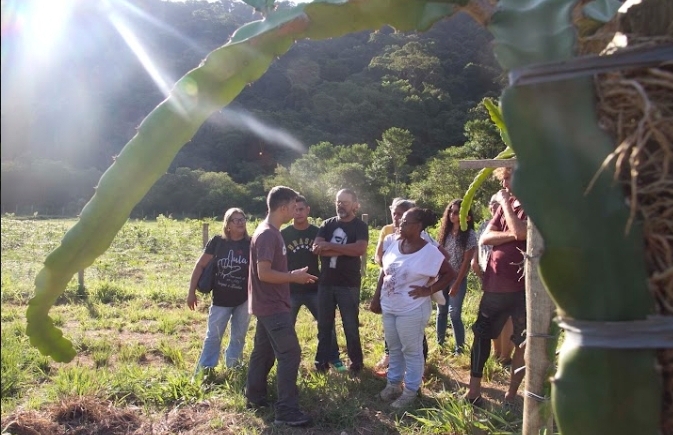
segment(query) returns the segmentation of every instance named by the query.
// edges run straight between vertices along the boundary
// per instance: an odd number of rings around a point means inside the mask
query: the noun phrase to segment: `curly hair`
[[[462,199],[453,199],[447,206],[444,211],[438,233],[438,241],[443,247],[446,241],[446,240],[453,229],[453,224],[450,219],[450,214],[452,206],[456,205],[460,208],[462,203]],[[467,229],[464,231],[458,227],[459,232],[458,243],[464,249],[466,248],[469,235],[469,230],[474,230],[474,221],[471,208],[468,212]]]
[[[496,168],[493,173],[494,178],[495,178],[500,181],[501,181],[508,175],[512,176],[511,175],[513,171],[513,168],[505,167],[499,167],[501,168]]]

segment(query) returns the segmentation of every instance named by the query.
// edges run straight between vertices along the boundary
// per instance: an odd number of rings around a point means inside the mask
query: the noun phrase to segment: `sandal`
[[[375,368],[373,371],[374,376],[378,377],[379,378],[387,378],[387,368],[377,369]]]
[[[462,398],[464,401],[468,403],[474,407],[484,409],[485,407],[485,401],[481,395],[480,395],[475,398],[469,398],[466,393]]]
[[[510,367],[512,363],[512,359],[510,358],[507,358],[503,359],[498,359],[498,363],[503,367]]]
[[[507,413],[511,413],[516,411],[517,410],[517,406],[515,402],[511,401],[503,401],[502,404],[502,408],[503,412]]]

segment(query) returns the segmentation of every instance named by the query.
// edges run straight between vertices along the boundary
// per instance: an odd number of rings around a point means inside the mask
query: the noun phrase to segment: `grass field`
[[[363,283],[360,321],[366,368],[358,379],[350,379],[347,374],[332,372],[320,376],[312,370],[318,328],[307,310],[302,311],[296,328],[303,348],[299,380],[301,406],[316,419],[315,426],[305,429],[274,427],[272,411],[257,413],[246,409],[242,393],[247,369],[226,369],[221,364],[212,383],[191,380],[205,332],[209,301],[202,296],[197,311],[188,311],[185,301],[192,268],[202,249],[202,220],[177,221],[160,216],[156,221],[129,221],[120,231],[109,250],[84,272],[84,289],[80,291],[76,275],[50,314],[55,322],[74,343],[79,355],[69,364],[55,363],[31,347],[25,334],[25,311],[33,290],[33,280],[47,254],[56,247],[74,220],[35,220],[3,216],[2,221],[2,288],[1,292],[2,360],[2,432],[13,434],[321,434],[501,434],[520,433],[522,408],[506,413],[500,408],[509,374],[490,359],[486,366],[484,396],[488,401],[487,411],[476,411],[458,400],[469,378],[469,355],[453,357],[449,349],[436,348],[433,316],[426,330],[430,346],[429,365],[420,400],[415,408],[396,413],[375,396],[386,384],[370,370],[383,353],[383,332],[380,318],[366,309],[379,269],[370,261]],[[479,292],[472,276],[464,309],[469,345]],[[255,324],[253,316],[245,349],[245,360],[249,358]],[[220,231],[221,222],[209,221],[211,236]],[[370,230],[370,258],[373,251],[378,231]],[[345,358],[345,339],[338,323],[339,343]],[[249,223],[250,233],[257,223]]]

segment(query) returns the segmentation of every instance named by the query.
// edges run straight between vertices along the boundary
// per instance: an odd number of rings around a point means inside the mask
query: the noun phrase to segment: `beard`
[[[350,213],[343,208],[339,207],[336,211],[337,211],[337,215],[341,218],[346,218],[350,216]]]

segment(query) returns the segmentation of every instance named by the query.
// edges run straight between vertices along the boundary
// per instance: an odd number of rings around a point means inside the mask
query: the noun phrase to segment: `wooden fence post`
[[[83,292],[85,288],[84,279],[84,270],[80,270],[79,272],[78,270],[78,290],[79,292]]]
[[[209,240],[209,225],[206,221],[202,225],[202,241],[203,247],[205,247]]]
[[[366,253],[362,255],[361,260],[361,276],[364,277],[366,273],[367,261],[367,253],[365,252]],[[369,220],[369,215],[367,214],[362,214],[361,220],[367,224],[368,224]]]
[[[549,378],[555,372],[555,351],[557,338],[550,335],[550,327],[555,311],[555,306],[541,280],[538,271],[539,260],[544,248],[544,240],[529,217],[528,223],[527,248],[525,270],[527,315],[525,361],[526,368],[525,379],[523,435],[539,435],[545,428],[550,435],[553,428],[553,415],[551,405],[551,387]],[[553,349],[548,346],[554,344]]]

